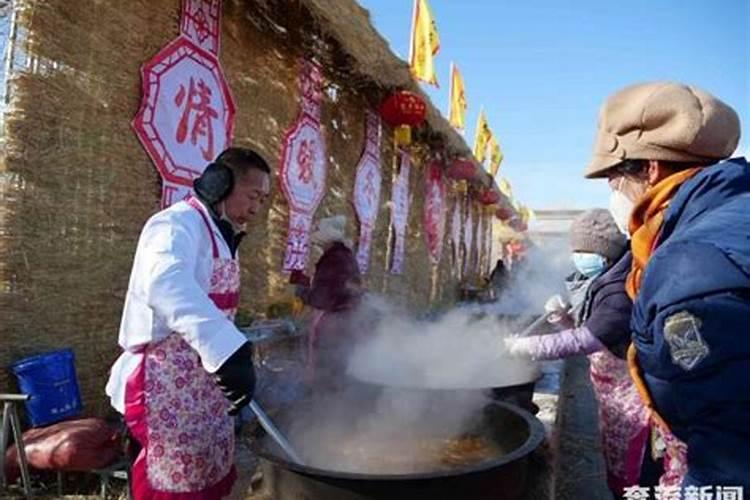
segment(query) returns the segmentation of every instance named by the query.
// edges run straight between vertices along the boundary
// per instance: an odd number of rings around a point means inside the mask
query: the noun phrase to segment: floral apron
[[[645,450],[652,431],[648,409],[644,405],[630,375],[626,361],[618,358],[605,348],[588,356],[590,363],[590,374],[594,391],[598,404],[599,427],[603,453],[606,465],[608,486],[614,492],[623,492],[626,487],[639,485]],[[593,280],[587,280],[582,283],[577,281],[568,283],[569,293],[576,317],[576,325],[581,326],[591,313],[592,301],[590,287]],[[662,485],[679,485],[678,476],[667,469],[669,456],[665,460],[665,473],[660,477]],[[677,466],[676,461],[670,465]]]
[[[642,402],[629,374],[626,362],[618,358],[605,349],[589,355],[591,379],[599,408],[599,423],[603,452],[606,464],[608,485],[612,491],[623,492],[625,487],[638,485],[645,450],[650,435],[649,412]]]
[[[198,354],[176,332],[164,339],[147,345],[142,349],[143,358],[139,366],[128,379],[125,400],[125,420],[132,434],[143,446],[132,468],[132,491],[136,500],[211,500],[221,498],[229,494],[236,478],[234,466],[234,420],[226,414],[230,405],[212,378],[203,368]],[[211,239],[213,254],[213,268],[208,296],[230,319],[234,317],[239,300],[240,267],[236,259],[220,257],[216,240],[207,215],[194,198],[187,202],[200,213]]]

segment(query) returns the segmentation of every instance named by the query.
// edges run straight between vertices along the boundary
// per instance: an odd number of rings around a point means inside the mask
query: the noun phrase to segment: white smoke
[[[456,309],[433,321],[418,321],[401,314],[390,314],[382,319],[370,338],[360,344],[353,353],[349,361],[349,373],[356,378],[388,386],[433,389],[482,389],[515,385],[531,380],[537,373],[535,365],[524,359],[509,356],[503,341],[504,336],[514,333],[510,324],[491,315],[483,314],[467,309]]]
[[[502,294],[502,302],[457,308],[430,320],[419,320],[382,297],[370,295],[362,304],[352,323],[357,325],[359,342],[350,353],[347,365],[348,376],[357,381],[343,391],[316,394],[302,408],[296,408],[291,422],[284,426],[292,443],[308,465],[322,469],[361,473],[396,473],[427,472],[435,460],[435,449],[423,443],[442,443],[460,438],[471,432],[489,399],[489,388],[518,385],[535,380],[539,368],[528,359],[509,356],[503,340],[506,336],[518,333],[534,316],[538,316],[547,297],[562,290],[562,278],[569,269],[569,257],[537,251],[530,254],[526,263],[513,270],[514,276]],[[517,316],[524,316],[525,321],[519,322]]]

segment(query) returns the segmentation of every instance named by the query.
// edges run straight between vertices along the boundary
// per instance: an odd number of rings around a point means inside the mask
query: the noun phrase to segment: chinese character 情
[[[189,134],[191,145],[197,145],[198,137],[206,137],[206,148],[201,148],[203,158],[207,161],[212,161],[214,157],[214,141],[212,120],[218,118],[218,112],[210,106],[212,91],[201,78],[196,84],[192,76],[189,81],[189,86],[187,91],[184,85],[180,85],[174,101],[177,106],[182,108],[182,114],[177,128],[176,139],[180,144],[184,143]],[[190,123],[192,117],[192,127]]]

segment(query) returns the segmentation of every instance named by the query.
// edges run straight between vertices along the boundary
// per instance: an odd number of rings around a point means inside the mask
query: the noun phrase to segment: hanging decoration
[[[405,90],[400,90],[393,93],[387,98],[382,103],[379,110],[381,116],[386,123],[395,128],[394,135],[394,139],[397,146],[406,146],[412,143],[412,138],[411,129],[420,125],[425,121],[427,110],[427,106],[425,100],[419,95],[413,92]]]
[[[393,229],[394,239],[394,243],[390,268],[391,274],[403,274],[404,261],[406,229],[409,211],[409,178],[411,166],[411,159],[407,152],[401,151],[399,172],[392,189],[392,201],[391,222]]]
[[[286,133],[282,142],[281,162],[279,170],[281,189],[289,203],[289,228],[283,266],[284,271],[304,270],[309,252],[309,236],[314,215],[325,193],[327,169],[325,143],[320,128],[320,119],[322,96],[322,73],[319,65],[311,61],[303,59],[301,63],[300,84],[301,113]]]
[[[487,215],[486,233],[486,253],[487,257],[486,264],[485,273],[489,275],[494,266],[493,255],[493,249],[494,245],[493,236],[493,223],[491,215]]]
[[[220,0],[185,0],[182,5],[181,34],[141,67],[142,89],[141,105],[132,123],[136,135],[162,177],[163,184],[161,205],[165,208],[191,194],[193,181],[217,155],[231,144],[235,117],[235,104],[217,57],[219,48],[219,13],[221,5]],[[202,33],[205,39],[215,37],[209,45],[215,50],[206,50],[200,40]],[[198,30],[196,20],[203,17],[207,20],[202,30]]]
[[[207,51],[212,53],[218,57],[220,46],[220,24],[221,0],[182,0],[182,11],[180,27],[181,34],[192,41],[198,46]]]
[[[445,229],[445,190],[441,166],[437,161],[433,161],[427,169],[426,174],[426,185],[424,211],[424,222],[428,251],[433,264],[439,263],[442,249]]]
[[[462,213],[461,209],[462,199],[456,196],[453,206],[451,221],[451,230],[450,237],[452,252],[453,272],[455,276],[460,276],[461,270],[461,254],[460,250],[461,246],[462,217]]]
[[[454,192],[462,194],[466,193],[468,189],[468,182],[476,179],[478,172],[476,164],[470,160],[458,158],[452,161],[446,172],[447,177],[452,180],[452,187]]]
[[[484,266],[484,249],[485,245],[484,236],[485,236],[484,229],[484,224],[485,220],[483,212],[480,210],[478,214],[477,220],[476,245],[477,253],[475,265],[475,272],[480,275]]]
[[[506,222],[512,218],[514,214],[513,210],[509,207],[501,205],[496,209],[495,214],[501,221]]]
[[[481,192],[479,199],[480,203],[486,206],[495,205],[500,201],[500,194],[493,190],[488,189]]]
[[[377,115],[369,111],[366,114],[365,147],[357,168],[354,186],[354,206],[360,225],[359,241],[357,255],[357,261],[361,272],[365,273],[368,269],[372,236],[378,214],[380,202],[381,184],[380,154],[381,124]]]
[[[525,232],[528,228],[526,223],[519,217],[514,217],[509,221],[509,226],[514,230],[518,232]]]
[[[453,160],[446,173],[448,177],[454,180],[472,180],[476,178],[477,172],[477,168],[475,163],[469,160],[460,158]]]
[[[472,207],[471,203],[467,203],[466,217],[464,224],[464,246],[465,250],[464,255],[464,274],[467,274],[470,269],[471,269],[473,253],[473,230],[474,232],[472,216]]]

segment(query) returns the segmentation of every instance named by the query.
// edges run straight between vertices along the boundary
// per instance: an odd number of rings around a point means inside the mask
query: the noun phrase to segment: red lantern
[[[446,173],[448,177],[454,180],[465,181],[471,180],[475,178],[477,174],[477,167],[472,161],[464,159],[457,159],[452,162]]]
[[[497,192],[490,190],[486,190],[481,193],[479,200],[483,205],[492,205],[498,203],[500,200],[500,196]]]
[[[425,100],[420,96],[413,92],[405,90],[399,90],[390,95],[381,105],[379,111],[381,116],[385,122],[395,128],[395,133],[396,143],[400,145],[407,145],[411,143],[411,127],[417,127],[425,121],[427,112],[427,106]]]
[[[496,210],[495,214],[497,217],[503,221],[505,221],[510,220],[513,215],[513,211],[505,207],[500,207]]]
[[[519,217],[515,217],[509,222],[510,227],[516,231],[521,232],[523,232],[527,230],[527,224]]]

